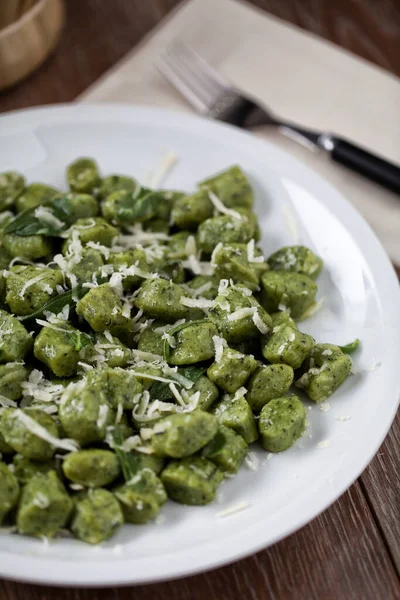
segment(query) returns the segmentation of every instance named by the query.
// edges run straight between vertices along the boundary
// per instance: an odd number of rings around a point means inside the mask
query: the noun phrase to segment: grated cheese
[[[66,439],[59,439],[55,437],[45,428],[21,410],[17,408],[11,417],[19,419],[32,434],[47,442],[54,447],[63,449],[72,452],[79,450],[79,444],[74,440],[65,438]]]
[[[16,407],[18,406],[16,402],[2,395],[0,395],[0,406],[5,408],[12,407]]]
[[[177,344],[175,339],[174,336],[173,336],[166,332],[164,332],[162,336],[163,341],[164,340],[167,340],[168,345],[172,348],[176,348],[176,346]]]
[[[142,373],[131,370],[131,373],[137,377],[154,380],[170,384],[178,383],[179,382],[170,379],[146,373]]]
[[[135,358],[135,356],[139,359],[146,361],[152,362],[156,362],[163,361],[163,357],[160,355],[155,354],[134,349],[130,351]]]
[[[328,356],[332,355],[332,350],[328,349],[326,349],[320,354],[323,356]]]
[[[64,222],[57,218],[49,208],[44,206],[38,206],[34,212],[34,216],[41,222],[45,224],[53,227],[57,230],[64,228],[65,224]]]
[[[206,310],[213,307],[215,302],[208,300],[204,298],[192,298],[184,296],[183,295],[180,299],[180,303],[187,307],[192,308],[199,308],[205,310]]]
[[[331,446],[331,444],[330,440],[326,439],[328,440],[324,440],[318,443],[317,444],[317,448],[323,449],[327,448]]]
[[[42,372],[36,369],[34,369],[29,376],[28,381],[22,383],[21,387],[22,387],[24,399],[29,397],[42,402],[50,402],[57,401],[61,396],[65,388],[60,384],[54,384],[47,380],[45,380]]]
[[[227,293],[229,285],[229,283],[228,279],[221,279],[219,283],[218,291],[218,295],[220,295],[225,296]]]
[[[260,461],[256,453],[254,452],[248,452],[247,456],[245,457],[245,461],[246,465],[251,471],[255,471],[258,470]]]
[[[115,420],[115,424],[118,425],[120,422],[122,418],[123,414],[123,405],[122,403],[118,403]]]
[[[213,265],[209,262],[203,261],[199,261],[194,255],[190,255],[188,260],[182,261],[182,266],[186,269],[192,270],[195,275],[202,275],[206,276],[213,275],[214,271]]]
[[[212,267],[217,267],[215,260],[218,253],[222,248],[223,246],[222,242],[219,242],[215,247],[212,253],[210,262]]]
[[[255,256],[255,241],[256,240],[252,239],[248,242],[247,247],[247,259],[249,263],[263,263],[265,259],[263,255]]]
[[[228,347],[227,346],[227,343],[225,339],[221,337],[213,335],[212,338],[215,350],[215,362],[218,363],[221,361],[223,354],[224,348]]]
[[[234,402],[241,398],[245,396],[247,392],[247,390],[246,388],[242,386],[236,391],[232,399],[232,402]],[[244,355],[239,355],[242,356]]]
[[[108,406],[104,404],[103,404],[99,406],[98,415],[96,425],[98,429],[102,429],[106,423],[109,410]]]
[[[227,208],[219,198],[211,191],[209,191],[209,197],[216,210],[221,213],[225,215],[230,216],[235,219],[238,220],[242,220],[242,216],[236,211],[232,209]]]
[[[199,288],[191,290],[194,297],[200,296],[211,289],[213,286],[212,282],[210,281],[209,281],[200,286]]]
[[[153,174],[148,179],[148,186],[152,188],[158,188],[161,183],[165,180],[168,175],[175,166],[178,161],[178,157],[176,153],[172,151],[168,151],[162,158],[158,166]]]
[[[195,238],[193,235],[189,235],[186,241],[185,248],[185,253],[188,257],[191,255],[196,255],[197,253],[196,243]]]
[[[217,512],[216,515],[217,518],[223,518],[235,514],[244,510],[248,509],[250,506],[247,502],[241,502],[226,509],[222,511]]]
[[[320,410],[323,412],[328,412],[331,408],[331,406],[329,402],[327,401],[323,401],[319,406]]]
[[[253,322],[259,331],[264,335],[268,333],[269,329],[269,328],[264,322],[261,318],[259,314],[257,307],[252,318]]]
[[[339,421],[340,422],[346,422],[350,420],[351,420],[351,416],[347,415],[342,415],[344,416],[337,415],[339,416],[335,416],[335,420]]]
[[[164,333],[171,329],[172,329],[186,322],[186,319],[179,319],[173,324],[169,324],[162,326],[157,327],[152,330],[156,333]]]
[[[228,315],[228,321],[232,321],[241,320],[250,316],[254,316],[256,310],[258,310],[254,307],[250,307],[248,308],[241,308]]]
[[[46,276],[47,275],[42,273],[32,278],[25,283],[18,294],[21,299],[23,299],[26,291],[33,285],[43,280]]]
[[[106,260],[108,260],[110,255],[110,248],[107,247],[103,245],[98,242],[89,241],[86,245],[88,247],[94,249],[98,251],[103,255]]]
[[[175,383],[170,383],[169,386],[174,396],[177,401],[181,406],[186,407],[186,404],[183,399],[182,396],[177,389]]]

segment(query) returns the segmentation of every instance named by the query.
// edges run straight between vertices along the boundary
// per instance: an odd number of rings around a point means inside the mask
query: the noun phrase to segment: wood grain
[[[8,92],[0,94],[0,112],[36,105],[71,101],[110,68],[157,24],[181,0],[114,0],[110,2],[102,0],[67,0],[67,21],[63,37],[55,52],[35,74]],[[400,0],[286,0],[250,0],[251,3],[283,19],[334,42],[395,73],[400,75]]]
[[[342,498],[305,528],[272,547],[249,558],[218,570],[180,580],[153,585],[130,588],[83,590],[62,589],[25,585],[4,581],[0,583],[0,598],[10,600],[223,600],[394,600],[400,597],[400,584],[359,485],[355,484]]]
[[[107,590],[64,590],[0,581],[0,600],[129,600],[187,600],[226,600],[246,598],[250,600],[394,600],[400,597],[400,589],[394,565],[400,570],[400,415],[398,415],[390,433],[374,460],[355,485],[332,507],[299,532],[257,555],[214,572],[164,584]],[[0,111],[72,100],[111,67],[171,10],[180,0],[115,0],[108,2],[101,0],[67,0],[67,22],[62,39],[54,54],[34,75],[11,90],[0,94]],[[400,0],[257,0],[251,3],[307,30],[322,36],[400,75]]]
[[[385,540],[390,554],[399,574],[400,574],[400,470],[400,412],[398,412],[388,436],[375,457],[360,478],[361,485],[379,528]]]

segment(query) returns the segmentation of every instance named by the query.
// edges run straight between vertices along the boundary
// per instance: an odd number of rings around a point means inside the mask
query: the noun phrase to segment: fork
[[[330,155],[332,160],[395,192],[400,194],[400,167],[332,133],[310,130],[276,117],[271,111],[254,100],[244,95],[227,81],[214,69],[189,47],[181,42],[174,42],[166,51],[157,64],[158,69],[167,79],[202,116],[218,120],[246,129],[261,125],[274,126],[283,134],[313,150],[321,149]]]

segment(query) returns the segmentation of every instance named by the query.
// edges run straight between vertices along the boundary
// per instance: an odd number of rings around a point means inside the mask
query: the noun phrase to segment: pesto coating
[[[13,362],[4,365],[0,365],[0,395],[8,398],[11,400],[18,400],[22,395],[22,384],[28,379],[29,371],[21,364]]]
[[[62,469],[65,476],[68,480],[86,487],[94,488],[106,486],[114,481],[120,475],[120,465],[117,457],[112,451],[97,449],[82,450],[68,454],[64,459],[62,463]]]
[[[199,183],[200,189],[206,189],[211,191],[229,208],[234,208],[241,207],[249,209],[253,209],[254,200],[253,191],[250,182],[240,167],[235,165],[226,170],[210,178],[205,179]]]
[[[191,309],[184,305],[180,302],[181,298],[185,295],[184,290],[178,285],[172,282],[161,279],[149,279],[143,283],[135,300],[136,307],[144,312],[147,317],[159,319],[172,323],[180,319],[195,319],[203,317],[203,311],[196,309]]]
[[[43,363],[46,364],[57,377],[69,377],[76,373],[79,361],[85,359],[85,354],[89,351],[88,347],[92,345],[89,337],[67,323],[62,323],[54,326],[49,325],[42,328],[35,340],[34,345],[34,356]]]
[[[259,421],[259,427],[262,445],[267,450],[271,452],[280,452],[289,448],[303,433],[305,429],[306,419],[306,410],[299,398],[295,395],[275,399],[266,404],[261,411]]]
[[[18,257],[27,260],[36,261],[50,255],[52,251],[52,245],[48,238],[42,235],[33,235],[22,237],[10,233],[2,235],[2,243],[5,249],[13,259]]]
[[[117,368],[104,367],[102,368],[90,370],[87,375],[87,383],[86,388],[100,397],[102,395],[107,399],[107,403],[116,410],[120,404],[124,410],[134,409],[134,398],[142,393],[143,387],[134,374],[128,370]]]
[[[82,243],[86,244],[89,243],[100,244],[106,247],[111,247],[114,241],[117,237],[119,233],[118,229],[110,224],[104,219],[102,217],[78,218],[70,230],[70,236],[65,242],[63,247],[64,253],[68,249],[73,239],[74,232],[77,232]]]
[[[220,425],[216,434],[212,440],[202,449],[202,456],[210,460],[216,464],[222,472],[230,474],[236,474],[248,451],[248,445],[241,435],[236,434],[231,428]]]
[[[275,312],[279,310],[286,310],[295,319],[299,318],[314,304],[317,291],[317,285],[309,276],[295,272],[279,271],[266,271],[261,278],[262,294],[261,303],[268,312]]]
[[[14,314],[20,316],[28,315],[46,303],[49,299],[57,294],[57,286],[63,285],[63,276],[60,270],[46,267],[24,266],[13,266],[6,278],[6,302]],[[25,240],[28,238],[19,238]]]
[[[15,171],[9,171],[0,174],[0,211],[4,211],[9,209],[13,206],[16,199],[24,189],[25,185],[25,178],[19,173]]]
[[[2,412],[0,422],[0,430],[7,444],[12,447],[15,452],[18,452],[27,458],[38,461],[43,462],[49,461],[53,456],[55,452],[55,448],[47,441],[34,434],[22,418],[20,418],[21,413],[25,414],[47,431],[51,435],[57,439],[59,436],[58,429],[56,424],[52,418],[44,412],[38,409],[21,409],[7,408]]]
[[[223,399],[216,404],[211,412],[217,417],[219,424],[232,429],[238,434],[249,444],[255,442],[259,436],[255,420],[250,406],[242,394],[238,397],[226,395]]]
[[[30,536],[52,538],[65,526],[71,514],[73,503],[54,470],[47,473],[36,473],[26,484],[23,488],[17,514],[17,529],[19,533]]]
[[[214,355],[214,348],[213,337],[219,333],[216,327],[212,322],[194,322],[178,332],[174,336],[174,346],[170,349],[169,363],[173,365],[186,365],[193,364],[211,359]]]
[[[211,254],[218,243],[248,243],[254,237],[256,225],[247,212],[242,210],[237,212],[238,216],[225,215],[208,218],[200,224],[197,231],[197,243],[199,248],[206,253]]]
[[[224,477],[223,473],[217,467],[213,462],[201,457],[193,456],[177,461],[171,461],[161,474],[161,480],[165,487],[168,497],[178,503],[190,505],[204,505],[210,503],[215,497],[216,492]]]
[[[13,472],[20,485],[24,485],[35,475],[39,473],[45,474],[55,469],[55,462],[54,460],[47,462],[40,462],[32,460],[20,454],[14,454],[12,463],[13,467]]]
[[[72,191],[80,193],[87,193],[93,191],[94,188],[100,184],[100,176],[96,162],[90,158],[80,158],[69,165],[67,169],[67,181]]]
[[[23,325],[14,317],[5,311],[0,309],[0,363],[5,363],[17,361],[23,359],[32,346],[33,342],[32,338]]]
[[[72,389],[64,398],[59,408],[59,415],[62,427],[68,437],[74,439],[82,445],[86,445],[96,442],[100,442],[105,439],[107,426],[115,423],[115,413],[109,404],[104,393],[99,395],[97,391],[91,389],[89,385],[82,388]]]
[[[293,382],[294,376],[293,368],[289,365],[285,364],[272,364],[259,367],[255,373],[250,378],[247,385],[248,393],[247,391],[246,399],[253,411],[257,413],[271,400],[283,396],[289,389]]]
[[[101,488],[97,488],[79,496],[75,501],[74,511],[71,523],[71,530],[78,539],[90,544],[97,544],[109,538],[118,531],[124,521],[123,513],[117,500],[111,492]]]
[[[223,244],[214,252],[213,259],[216,267],[216,273],[219,279],[231,279],[236,283],[240,283],[254,291],[258,289],[261,275],[268,269],[268,265],[264,260],[261,251],[256,248],[251,250],[247,244],[237,244]],[[252,252],[254,256],[249,261],[249,254]]]
[[[19,213],[41,205],[51,200],[59,194],[58,190],[50,186],[39,183],[33,183],[26,187],[22,193],[16,199],[15,203],[17,212]]]
[[[323,266],[321,259],[305,246],[285,246],[265,259],[259,241],[262,232],[253,209],[254,191],[244,171],[237,164],[197,183],[192,192],[146,188],[132,176],[115,173],[104,177],[95,159],[82,156],[68,166],[66,175],[69,191],[55,189],[46,183],[28,183],[18,172],[0,173],[0,450],[6,462],[0,462],[0,523],[16,521],[19,534],[52,538],[65,528],[84,543],[97,544],[113,536],[124,522],[139,526],[156,518],[167,499],[192,506],[211,503],[222,480],[239,472],[250,445],[260,439],[265,449],[276,453],[290,447],[305,429],[306,412],[298,396],[289,395],[293,381],[318,403],[333,393],[349,374],[352,360],[336,345],[318,344],[295,324],[313,307],[317,292],[316,278]]]
[[[15,476],[4,462],[0,462],[0,525],[1,525],[5,517],[17,504],[19,496],[19,485]]]
[[[103,332],[107,330],[117,337],[120,337],[124,332],[129,330],[129,319],[123,315],[123,307],[119,296],[113,288],[107,283],[94,287],[78,302],[76,308],[76,313],[84,318],[95,332]]]
[[[230,348],[225,348],[219,362],[215,362],[207,369],[207,375],[211,381],[224,391],[233,393],[245,384],[250,375],[254,372],[257,367],[257,362],[254,357],[239,352]]]
[[[205,220],[213,216],[214,207],[209,197],[209,194],[207,190],[200,190],[192,195],[179,198],[175,203],[171,215],[171,222],[180,229],[195,229]]]
[[[156,455],[163,457],[168,456],[174,458],[182,458],[194,454],[212,439],[216,433],[218,428],[217,419],[211,414],[201,411],[195,411],[190,413],[173,415],[159,421],[157,433],[152,437],[152,447]]]
[[[278,250],[268,258],[268,264],[270,268],[276,271],[286,271],[299,273],[315,279],[321,271],[323,264],[322,260],[309,249],[303,246],[288,246]]]
[[[210,310],[209,318],[216,324],[222,336],[230,343],[237,344],[245,341],[253,337],[259,337],[271,328],[271,319],[269,315],[266,311],[251,294],[249,295],[250,290],[244,286],[239,285],[229,288],[218,295],[213,306]],[[260,331],[260,325],[257,318],[261,321],[261,325],[262,331]],[[242,309],[246,309],[242,315]]]
[[[310,399],[318,403],[322,402],[332,394],[344,381],[350,373],[352,364],[350,357],[341,350],[338,346],[331,344],[316,344],[310,354],[310,359],[304,374],[296,381],[296,386],[304,389]]]
[[[274,328],[273,333],[262,341],[262,355],[271,363],[283,363],[290,366],[294,369],[298,369],[309,355],[316,341],[310,335],[303,333],[289,325],[281,325]]]
[[[151,468],[144,467],[127,483],[114,489],[114,494],[119,502],[126,522],[134,524],[144,524],[156,517],[160,510],[167,500],[167,495],[163,484]]]

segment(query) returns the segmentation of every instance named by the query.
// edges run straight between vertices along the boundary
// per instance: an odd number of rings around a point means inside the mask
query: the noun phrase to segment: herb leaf
[[[120,426],[115,425],[111,431],[112,441],[112,447],[114,451],[117,456],[125,481],[128,482],[133,478],[136,473],[136,470],[132,454],[129,452],[124,452],[122,449],[125,440]]]
[[[8,224],[5,230],[5,234],[14,234],[22,237],[34,235],[42,235],[50,237],[58,237],[73,221],[73,212],[71,202],[67,196],[63,195],[55,198],[41,205],[44,208],[46,208],[63,224],[58,227],[50,222],[46,222],[38,218],[35,214],[38,207],[34,207],[27,210],[20,214]]]
[[[156,400],[164,401],[173,400],[174,396],[168,384],[158,381],[154,381],[154,382],[149,391],[151,401],[152,400]]]
[[[37,318],[41,319],[45,317],[45,312],[51,312],[57,315],[67,305],[71,308],[75,306],[75,302],[73,299],[73,290],[69,290],[51,298],[35,311],[28,315],[23,316],[19,320],[25,324],[34,324]],[[78,298],[82,298],[88,291],[88,289],[78,286],[74,291]]]
[[[195,383],[201,379],[201,378],[204,374],[206,370],[206,367],[199,367],[194,365],[190,365],[190,366],[183,367],[179,369],[178,368],[179,373],[194,383]]]
[[[8,234],[13,234],[19,236],[43,235],[51,237],[57,237],[67,227],[56,227],[50,223],[46,223],[38,219],[35,215],[36,208],[30,209],[24,212],[19,215],[6,226],[5,233]]]
[[[357,337],[354,341],[342,346],[339,346],[339,347],[342,351],[343,352],[347,354],[351,354],[358,349],[358,348],[360,344],[360,341]]]

